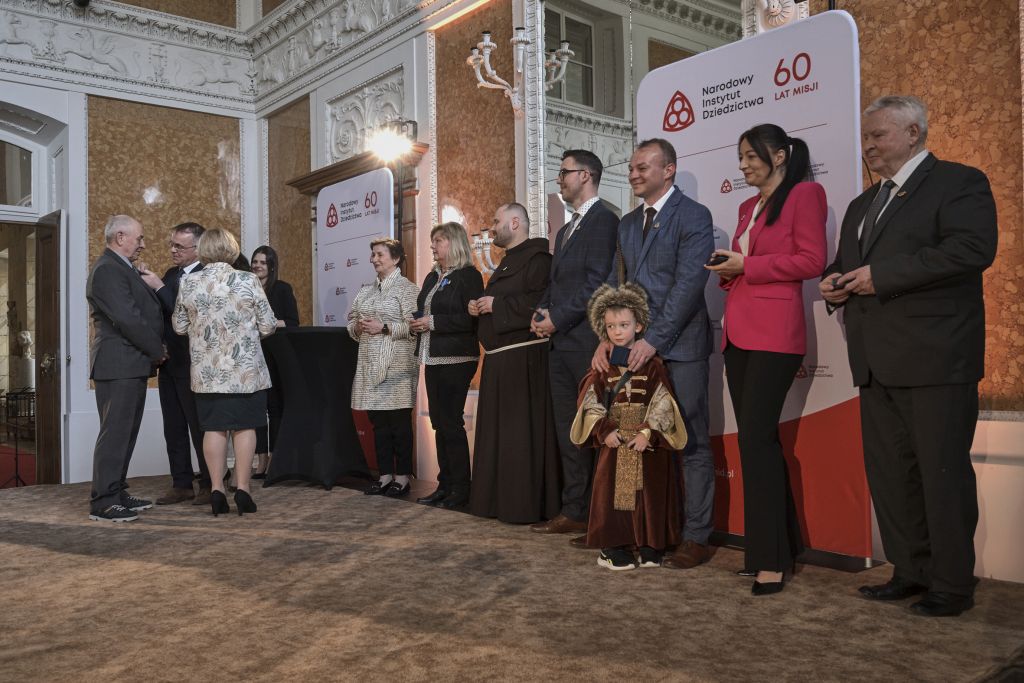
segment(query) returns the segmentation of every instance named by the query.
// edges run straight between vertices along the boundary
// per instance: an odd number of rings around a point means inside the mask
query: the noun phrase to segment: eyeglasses
[[[567,174],[578,172],[582,172],[588,169],[560,169],[558,173],[559,179],[564,179]]]
[[[190,249],[194,249],[197,245],[186,246],[179,244],[175,243],[170,243],[170,248],[171,252],[186,251]]]

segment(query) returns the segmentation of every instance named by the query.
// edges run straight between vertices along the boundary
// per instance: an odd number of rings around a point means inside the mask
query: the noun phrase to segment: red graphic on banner
[[[329,208],[326,219],[326,227],[332,228],[337,226],[339,222],[338,212],[334,204],[332,203]]]
[[[696,121],[692,106],[686,96],[680,91],[676,91],[669,103],[666,109],[664,117],[663,128],[666,132],[677,132],[685,129]]]
[[[730,193],[734,189],[731,183],[728,179],[725,179],[721,185],[720,189],[720,193]]]
[[[805,379],[808,377],[808,373],[806,367],[801,364],[796,373],[796,379]]]

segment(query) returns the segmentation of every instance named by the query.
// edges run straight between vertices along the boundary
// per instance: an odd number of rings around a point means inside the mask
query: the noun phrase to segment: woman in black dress
[[[279,261],[277,253],[272,247],[264,245],[254,250],[251,260],[251,270],[259,279],[276,318],[278,327],[297,327],[299,323],[297,304],[290,284],[278,278],[279,270]],[[256,472],[252,478],[264,479],[280,424],[282,411],[281,394],[277,388],[273,387],[268,391],[269,435],[267,427],[257,430],[257,457]]]

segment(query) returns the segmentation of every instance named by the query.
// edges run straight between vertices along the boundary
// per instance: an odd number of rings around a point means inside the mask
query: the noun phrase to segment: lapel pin
[[[904,196],[908,193],[904,190],[902,190],[898,192],[896,196],[899,198],[905,197]]]

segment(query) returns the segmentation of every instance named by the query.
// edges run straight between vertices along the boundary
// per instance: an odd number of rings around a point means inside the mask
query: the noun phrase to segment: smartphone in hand
[[[713,254],[706,263],[705,265],[710,266],[715,266],[720,265],[728,260],[728,256],[724,254]]]

